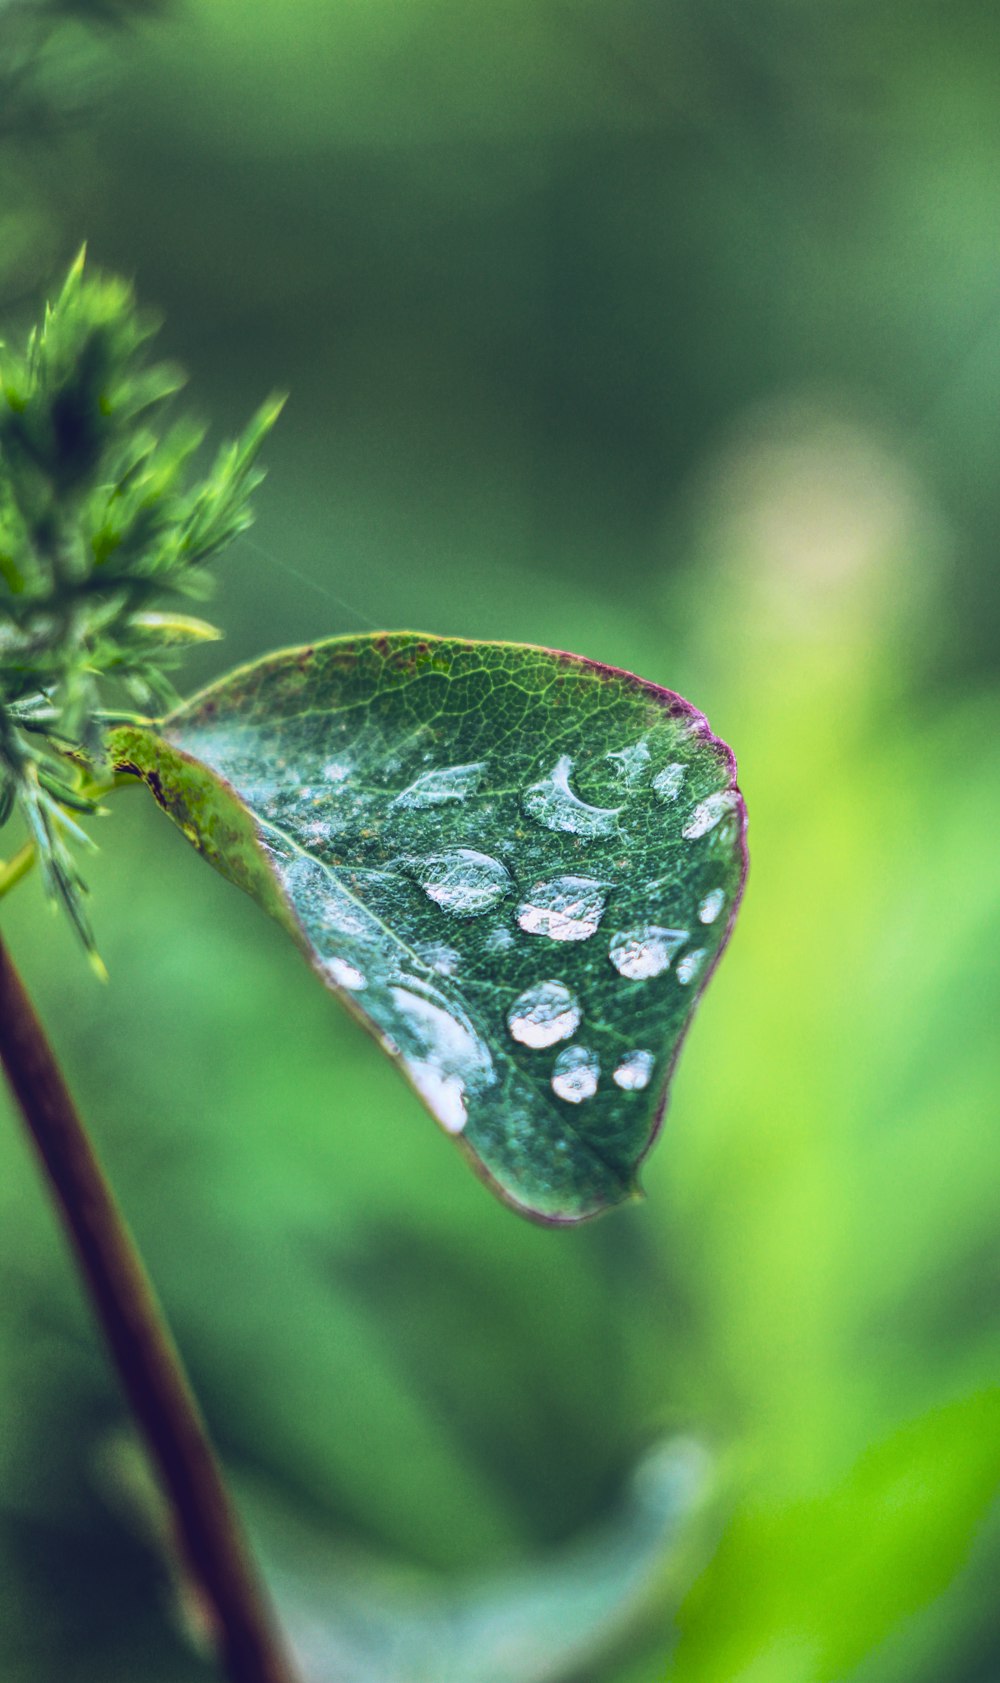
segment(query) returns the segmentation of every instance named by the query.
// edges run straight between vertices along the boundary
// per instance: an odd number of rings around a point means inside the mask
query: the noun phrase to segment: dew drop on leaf
[[[413,949],[418,957],[432,969],[443,975],[454,975],[459,969],[461,962],[460,954],[453,948],[442,942],[434,941],[414,942]]]
[[[723,817],[734,809],[736,802],[736,796],[732,790],[724,790],[712,794],[695,807],[683,829],[682,834],[684,838],[690,840],[702,837],[717,826]]]
[[[432,988],[408,977],[405,984],[391,987],[390,994],[398,1015],[393,1034],[413,1084],[449,1133],[461,1133],[467,1122],[466,1098],[494,1083],[495,1074],[491,1055],[469,1020],[452,1007]]]
[[[426,856],[423,860],[408,862],[408,869],[431,900],[448,912],[461,917],[475,917],[491,909],[510,892],[513,886],[509,873],[501,862],[490,856],[468,848],[455,848]]]
[[[514,1002],[507,1016],[508,1029],[514,1039],[532,1049],[547,1048],[572,1035],[579,1025],[581,1018],[580,1006],[572,992],[566,985],[558,981],[550,980],[534,985],[523,992]]]
[[[627,1091],[635,1091],[642,1090],[648,1085],[655,1061],[654,1055],[650,1050],[640,1049],[629,1053],[614,1070],[613,1079],[620,1088]]]
[[[602,884],[593,879],[567,875],[545,882],[536,883],[518,910],[518,924],[526,933],[544,935],[555,941],[574,942],[589,939],[596,931],[606,908],[606,897]]]
[[[591,1051],[581,1046],[571,1046],[564,1049],[556,1058],[550,1083],[556,1096],[571,1104],[580,1104],[597,1092],[600,1070],[599,1058]]]
[[[675,968],[677,979],[681,984],[686,985],[692,981],[698,973],[706,956],[706,949],[698,949],[684,955]]]
[[[725,894],[723,889],[717,888],[705,895],[700,904],[698,914],[699,920],[706,925],[713,923],[721,911],[725,901]]]
[[[570,787],[569,782],[574,760],[568,755],[561,755],[549,775],[525,791],[522,803],[527,813],[547,828],[591,839],[615,833],[621,810],[595,807],[581,800]]]
[[[656,774],[652,781],[652,787],[659,799],[665,802],[672,802],[676,800],[680,792],[686,771],[685,764],[674,762],[669,764]]]
[[[622,976],[628,979],[646,979],[657,976],[667,969],[673,956],[689,938],[689,931],[645,925],[637,928],[616,933],[611,939],[609,954],[611,961]]]

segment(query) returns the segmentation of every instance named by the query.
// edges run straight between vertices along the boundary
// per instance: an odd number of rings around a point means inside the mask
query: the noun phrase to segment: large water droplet
[[[477,762],[457,766],[434,769],[419,776],[411,785],[396,796],[391,804],[394,808],[423,809],[435,807],[447,802],[460,801],[477,788],[486,768],[486,762]]]
[[[714,829],[724,816],[736,807],[736,793],[731,790],[724,790],[712,794],[695,807],[683,829],[682,834],[687,839],[698,839]]]
[[[648,1085],[655,1061],[654,1054],[648,1050],[641,1049],[633,1051],[626,1055],[613,1072],[613,1079],[620,1088],[627,1091],[642,1090]]]
[[[605,893],[602,884],[588,877],[563,876],[547,882],[536,883],[518,910],[518,923],[526,933],[545,935],[556,941],[579,941],[587,939],[596,932],[606,907]]]
[[[676,967],[677,981],[684,985],[690,983],[698,973],[707,955],[705,949],[698,949],[685,954]]]
[[[455,848],[407,862],[407,868],[430,898],[445,910],[463,918],[477,916],[494,907],[514,887],[509,874],[501,861],[471,849]]]
[[[360,991],[367,987],[367,982],[362,972],[349,962],[337,956],[331,956],[323,961],[324,966],[334,984],[347,991]]]
[[[513,1039],[533,1049],[547,1048],[572,1035],[579,1025],[581,1018],[580,1007],[571,990],[559,981],[550,980],[529,987],[515,1001],[507,1015],[507,1024]]]
[[[705,895],[700,904],[698,914],[699,920],[704,924],[711,924],[717,919],[725,901],[725,891],[721,888],[716,888]]]
[[[555,1061],[551,1082],[552,1089],[558,1097],[569,1103],[578,1104],[592,1096],[597,1090],[600,1072],[600,1066],[598,1056],[584,1047],[570,1046],[561,1051]]]
[[[672,958],[689,937],[689,931],[645,925],[633,929],[616,933],[611,939],[609,954],[611,961],[622,976],[628,979],[647,979],[658,975],[668,968]]]
[[[405,985],[393,986],[390,991],[397,1013],[391,1030],[414,1086],[436,1114],[447,1131],[459,1134],[467,1123],[467,1099],[493,1083],[495,1074],[490,1053],[467,1017],[430,986],[408,976]]]
[[[652,781],[652,787],[657,796],[664,802],[677,800],[686,772],[686,765],[674,762],[667,765],[656,774]]]
[[[570,756],[562,755],[548,776],[529,788],[523,796],[523,805],[528,814],[549,829],[568,832],[586,839],[612,834],[617,828],[620,809],[608,809],[592,806],[580,799],[568,785],[573,763]]]

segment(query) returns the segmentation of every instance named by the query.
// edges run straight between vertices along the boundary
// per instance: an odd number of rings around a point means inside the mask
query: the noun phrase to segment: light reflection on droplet
[[[695,807],[683,829],[682,834],[687,839],[698,839],[714,829],[726,814],[732,811],[736,803],[735,791],[723,790],[712,794]]]
[[[548,980],[526,989],[514,1002],[507,1015],[507,1024],[512,1037],[517,1041],[532,1049],[547,1048],[572,1035],[579,1025],[581,1018],[580,1006],[570,989],[559,981]]]
[[[698,914],[699,920],[704,924],[711,924],[717,919],[723,907],[725,900],[725,894],[723,888],[716,888],[705,895],[700,904]]]
[[[640,980],[657,976],[667,969],[674,955],[690,936],[687,930],[664,928],[657,926],[646,925],[616,933],[612,938],[609,949],[609,956],[616,969],[624,978]]]
[[[391,987],[390,994],[398,1016],[392,1028],[410,1079],[447,1131],[459,1134],[467,1122],[467,1099],[495,1081],[495,1073],[490,1052],[467,1017],[429,985],[409,976],[404,985]]]
[[[706,957],[706,949],[698,949],[688,953],[677,963],[675,972],[678,980],[681,984],[686,985],[696,977]]]
[[[336,955],[323,960],[324,967],[335,985],[347,991],[360,991],[367,987],[366,978],[354,965]]]
[[[613,1079],[620,1088],[627,1091],[635,1091],[642,1090],[648,1085],[655,1061],[654,1055],[651,1051],[640,1049],[627,1054],[613,1072]]]
[[[597,1090],[600,1072],[599,1060],[596,1054],[584,1047],[570,1046],[561,1051],[555,1061],[551,1082],[552,1089],[558,1097],[569,1103],[578,1104],[593,1096]]]
[[[664,802],[677,800],[686,772],[686,765],[675,762],[666,766],[655,775],[652,781],[652,787],[657,796]]]
[[[593,879],[573,876],[563,876],[547,882],[536,883],[518,910],[518,923],[526,933],[544,935],[555,941],[572,942],[588,939],[596,932],[606,908],[606,899],[602,885]]]
[[[408,862],[407,868],[430,898],[445,911],[461,917],[477,917],[495,906],[512,888],[512,881],[504,865],[492,857],[467,848],[456,848]]]

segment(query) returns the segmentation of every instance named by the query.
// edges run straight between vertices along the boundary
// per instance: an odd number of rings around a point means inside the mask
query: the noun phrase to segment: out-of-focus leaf
[[[628,1198],[663,1111],[670,1073],[690,1017],[733,924],[745,874],[745,814],[732,756],[693,707],[670,691],[576,656],[526,646],[453,641],[400,633],[341,639],[272,656],[227,677],[152,729],[125,727],[111,736],[114,760],[140,775],[200,852],[290,929],[320,976],[373,1032],[447,1131],[459,1137],[474,1166],[515,1208],[552,1221],[574,1221]]]
[[[676,1439],[660,1445],[639,1463],[618,1511],[602,1525],[526,1567],[476,1580],[445,1580],[346,1546],[259,1493],[249,1492],[241,1504],[304,1683],[561,1683],[621,1641],[685,1574],[682,1562],[689,1525],[706,1495],[707,1457],[692,1440]],[[196,1641],[203,1635],[199,1605],[176,1560],[161,1499],[130,1439],[110,1444],[102,1458],[105,1484],[164,1552],[173,1574],[181,1616]]]

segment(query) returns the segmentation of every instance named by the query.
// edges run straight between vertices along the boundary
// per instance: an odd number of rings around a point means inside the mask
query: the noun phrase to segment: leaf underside
[[[494,1190],[522,1212],[550,1221],[578,1221],[630,1196],[663,1111],[670,1072],[690,1017],[733,924],[746,871],[745,814],[732,755],[687,701],[627,673],[553,650],[395,633],[337,639],[266,658],[229,675],[152,728],[122,727],[110,735],[115,762],[139,775],[201,853],[287,927],[322,979],[368,1027]]]

